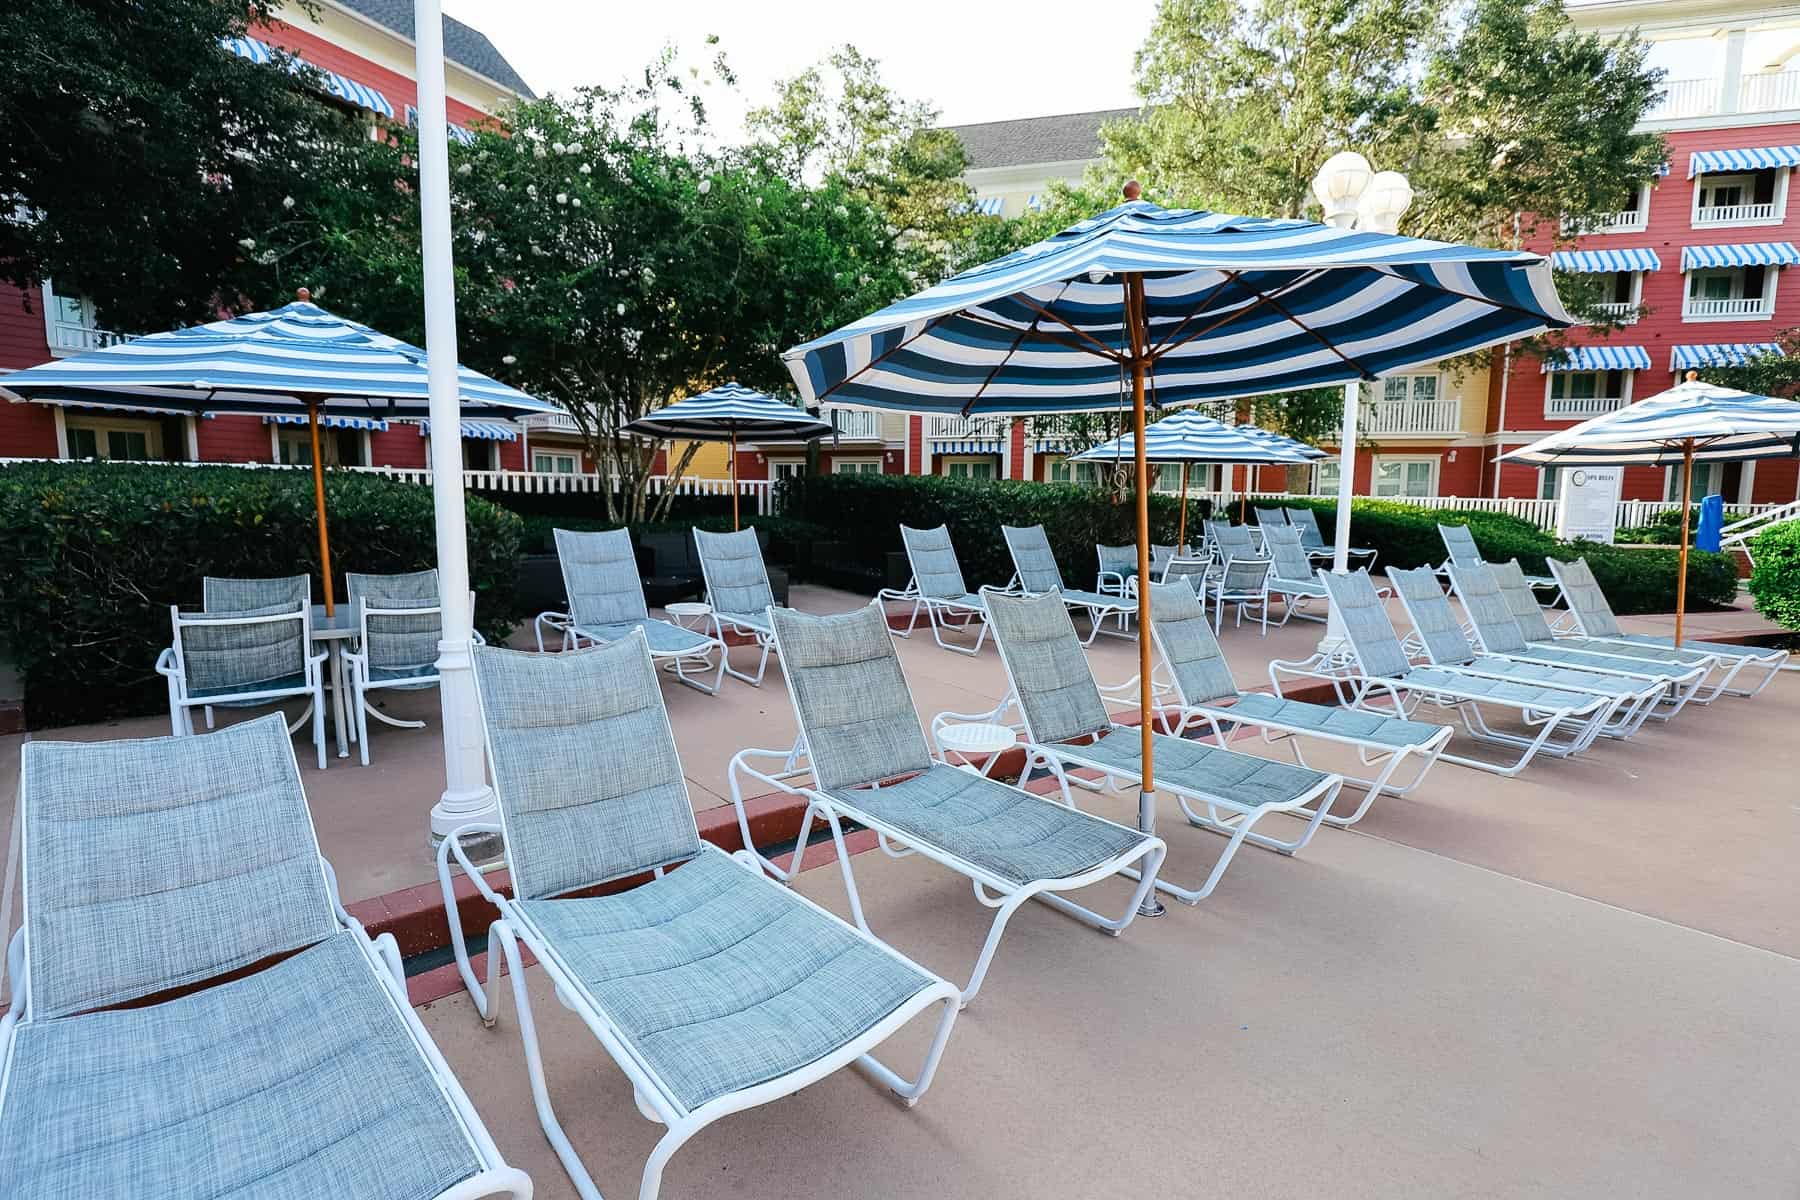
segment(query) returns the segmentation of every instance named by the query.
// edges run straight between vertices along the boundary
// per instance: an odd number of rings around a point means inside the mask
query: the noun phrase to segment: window
[[[1707,495],[1721,494],[1723,490],[1725,463],[1695,463],[1691,500],[1696,503]],[[1673,466],[1665,470],[1665,500],[1679,505],[1683,491],[1682,484],[1683,467]]]
[[[945,475],[954,478],[988,480],[995,478],[996,471],[994,462],[986,459],[974,460],[950,460],[945,466]]]
[[[1313,476],[1313,495],[1338,495],[1340,476],[1340,464],[1335,458],[1315,464]]]
[[[1547,468],[1539,470],[1538,498],[1546,500],[1554,500],[1557,496],[1560,469],[1552,468]]]
[[[1390,376],[1383,381],[1383,401],[1391,403],[1403,403],[1409,400],[1426,402],[1437,400],[1439,379],[1436,373]]]
[[[579,474],[580,455],[576,453],[534,450],[532,460],[532,470],[537,473],[548,474]]]
[[[1750,203],[1749,197],[1754,194],[1755,178],[1751,174],[1738,175],[1703,175],[1699,178],[1697,188],[1698,204],[1701,209],[1738,206]]]
[[[1100,482],[1102,468],[1100,464],[1088,462],[1072,462],[1066,457],[1059,457],[1049,460],[1046,477],[1049,482],[1087,486],[1097,486]]]
[[[1624,371],[1606,371],[1550,372],[1550,397],[1555,400],[1591,400],[1601,398],[1616,398],[1624,395]]]
[[[357,430],[333,428],[321,428],[320,443],[324,466],[352,466],[365,465],[363,451],[363,434]],[[305,426],[277,426],[276,456],[279,463],[292,466],[311,466],[311,431]]]
[[[150,461],[163,459],[161,422],[112,420],[69,417],[66,422],[68,454],[73,459],[99,459],[111,461]]]
[[[1436,458],[1398,459],[1386,459],[1376,458],[1372,470],[1372,495],[1379,497],[1421,497],[1435,495]]]
[[[1749,173],[1724,173],[1702,174],[1696,181],[1694,193],[1693,225],[1749,224],[1778,221],[1784,213],[1787,185],[1786,172],[1770,169]]]
[[[797,459],[775,460],[771,459],[769,464],[771,480],[779,480],[787,478],[798,478],[805,473],[805,460]]]
[[[833,459],[832,474],[862,474],[875,475],[882,473],[882,465],[880,460],[871,459],[865,460],[853,460]]]

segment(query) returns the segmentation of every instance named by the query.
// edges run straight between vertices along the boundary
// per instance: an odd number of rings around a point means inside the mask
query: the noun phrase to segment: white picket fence
[[[1556,503],[1555,499],[1451,496],[1393,496],[1379,499],[1426,508],[1504,513],[1528,521],[1546,531],[1554,530],[1556,522]],[[1190,491],[1190,499],[1207,498],[1217,508],[1230,507],[1234,510],[1241,499],[1247,498],[1249,505],[1280,505],[1302,497],[1283,492]],[[1626,500],[1618,502],[1615,521],[1620,528],[1646,525],[1659,513],[1678,507],[1675,503],[1659,500]],[[1777,503],[1751,505],[1725,504],[1724,509],[1728,519],[1742,519],[1790,506]]]
[[[594,473],[564,473],[501,471],[463,471],[465,490],[522,494],[598,494],[615,485],[611,479]],[[671,491],[678,496],[731,496],[732,480],[686,476],[672,484],[667,476],[652,476],[648,483],[648,496],[657,498]],[[772,512],[773,481],[740,479],[736,482],[739,496],[756,515]],[[430,468],[357,467],[350,469],[366,473],[377,474],[429,486],[434,479]]]

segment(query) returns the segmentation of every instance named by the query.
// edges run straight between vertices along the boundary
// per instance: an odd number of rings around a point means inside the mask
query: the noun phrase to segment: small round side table
[[[710,604],[699,602],[674,602],[665,606],[665,610],[674,623],[688,629],[699,630],[703,629],[712,612]]]
[[[987,723],[960,723],[941,726],[935,732],[940,749],[946,754],[956,754],[972,767],[975,760],[985,758],[980,773],[985,776],[999,760],[1000,756],[1017,745],[1017,735],[1010,726]]]

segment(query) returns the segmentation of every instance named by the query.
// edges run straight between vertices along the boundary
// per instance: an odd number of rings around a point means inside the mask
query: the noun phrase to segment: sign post
[[[1558,469],[1556,536],[1562,540],[1586,540],[1610,544],[1614,541],[1623,471],[1622,467],[1575,467]]]

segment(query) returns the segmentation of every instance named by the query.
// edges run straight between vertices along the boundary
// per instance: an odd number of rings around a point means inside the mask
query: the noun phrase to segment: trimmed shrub
[[[261,577],[309,573],[315,602],[322,599],[311,475],[300,471],[91,463],[37,463],[0,466],[0,621],[0,639],[23,674],[29,715],[34,725],[64,724],[159,711],[167,703],[164,683],[152,668],[170,638],[169,605],[198,606],[203,575]],[[436,565],[433,499],[429,488],[370,474],[333,471],[325,477],[336,593],[342,603],[344,572],[407,572]],[[491,638],[504,636],[518,616],[513,599],[521,525],[517,516],[472,496],[467,502],[470,573],[479,627]]]
[[[1788,521],[1769,527],[1752,539],[1749,548],[1755,565],[1748,586],[1759,612],[1789,629],[1800,630],[1800,521]]]
[[[620,522],[595,517],[523,515],[522,553],[531,554],[555,554],[554,530],[605,531],[622,527]],[[742,517],[741,525],[767,531],[772,543],[792,545],[833,539],[840,536],[832,529],[813,523],[775,515],[756,515]],[[707,531],[728,532],[733,527],[729,513],[723,516],[714,515],[631,526],[634,534],[687,530],[696,527]]]

